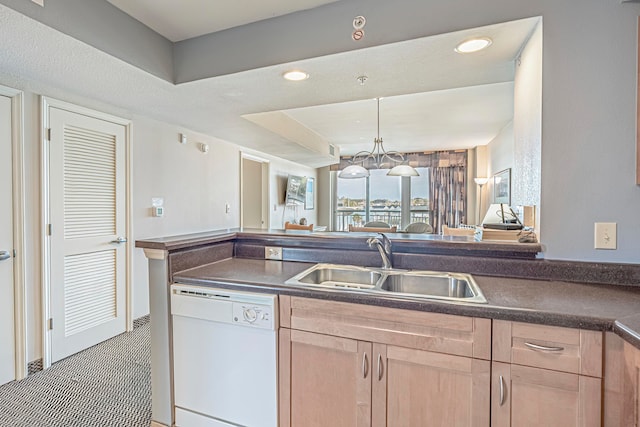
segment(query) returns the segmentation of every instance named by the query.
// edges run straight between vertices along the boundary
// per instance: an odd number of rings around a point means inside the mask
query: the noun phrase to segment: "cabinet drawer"
[[[501,362],[516,364],[596,377],[602,377],[602,332],[560,327],[548,326],[498,320],[493,320],[493,360]]]
[[[281,325],[292,329],[398,346],[489,360],[491,349],[491,320],[478,318],[391,308],[296,297],[281,297]]]

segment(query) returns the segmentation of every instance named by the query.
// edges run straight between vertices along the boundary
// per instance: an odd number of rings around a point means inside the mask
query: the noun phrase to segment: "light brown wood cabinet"
[[[280,296],[279,394],[280,398],[280,427],[337,427],[470,426],[593,427],[602,425],[603,332],[423,312],[295,297]],[[613,379],[610,385],[609,399],[617,405],[604,414],[605,426],[638,427],[638,384],[640,380],[640,351],[627,345],[612,333],[617,340],[607,340],[607,354],[613,348],[618,359],[608,358],[607,366]]]
[[[371,426],[377,427],[390,426],[396,427],[424,425],[441,426],[489,426],[490,354],[491,320],[292,297],[280,297],[281,317],[279,367],[280,391],[280,427]]]
[[[601,425],[602,354],[602,332],[493,320],[493,359],[492,366],[491,427],[523,426],[570,427],[593,427]]]
[[[618,336],[612,333],[607,333],[605,337],[605,370],[604,377],[605,381],[604,392],[604,427],[640,427],[640,350],[628,343]]]

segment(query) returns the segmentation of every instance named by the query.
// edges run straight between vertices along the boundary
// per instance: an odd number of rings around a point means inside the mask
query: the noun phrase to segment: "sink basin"
[[[471,275],[465,274],[424,271],[408,271],[408,272],[388,274],[380,286],[378,290],[393,294],[397,294],[408,297],[419,297],[473,302],[480,303],[486,303],[486,300]]]
[[[484,296],[471,275],[467,274],[426,271],[415,271],[387,270],[346,265],[327,264],[321,263],[315,265],[286,281],[286,285],[364,292],[392,297],[418,299],[439,299],[477,303],[486,303]]]
[[[318,264],[306,270],[284,283],[292,285],[308,285],[322,287],[360,289],[374,289],[384,277],[382,273],[376,270],[356,266],[352,266],[328,264]]]

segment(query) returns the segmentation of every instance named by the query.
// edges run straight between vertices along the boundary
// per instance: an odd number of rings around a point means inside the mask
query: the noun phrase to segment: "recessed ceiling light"
[[[306,79],[309,78],[309,74],[305,72],[298,70],[294,70],[283,73],[283,77],[287,80],[294,81],[301,81]]]
[[[486,48],[492,44],[492,40],[487,37],[480,37],[466,40],[460,43],[455,49],[456,52],[461,53],[471,53],[479,51]]]

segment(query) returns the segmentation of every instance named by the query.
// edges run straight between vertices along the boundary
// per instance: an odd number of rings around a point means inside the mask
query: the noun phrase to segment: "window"
[[[414,177],[410,177],[410,223],[419,222],[424,222],[429,223],[429,168],[416,168],[420,176]]]
[[[363,179],[337,179],[336,207],[335,216],[336,231],[348,231],[349,225],[362,226],[368,222],[379,221],[384,222],[392,226],[397,226],[399,230],[414,222],[429,222],[429,168],[417,168],[420,177],[391,177],[386,175],[389,170],[383,169],[376,169],[370,170],[370,177]]]

